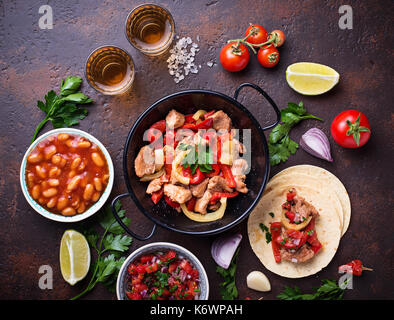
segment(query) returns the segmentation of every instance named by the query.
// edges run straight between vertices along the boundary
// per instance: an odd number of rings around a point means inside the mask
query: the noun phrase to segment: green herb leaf
[[[126,235],[123,235],[123,236],[119,234],[115,236],[112,234],[108,234],[104,239],[103,245],[104,245],[105,250],[112,250],[122,252],[127,251],[132,241],[132,238]]]
[[[61,84],[61,90],[60,95],[62,96],[66,96],[75,93],[80,87],[82,83],[82,79],[80,77],[74,76],[68,76],[64,82],[62,79]]]
[[[270,158],[270,164],[273,166],[283,162],[287,161],[290,155],[295,154],[298,148],[298,144],[290,138],[289,134],[293,126],[303,120],[308,119],[314,119],[318,120],[323,121],[322,119],[310,114],[307,114],[302,101],[298,105],[289,101],[287,108],[281,110],[281,119],[282,123],[274,127],[269,136],[268,143]]]
[[[224,280],[220,285],[220,292],[223,300],[233,300],[237,298],[238,296],[238,292],[235,281],[236,267],[237,267],[236,263],[237,255],[238,257],[239,248],[236,252],[228,269],[225,269],[219,266],[217,266],[216,270],[224,279]]]
[[[52,122],[52,123],[55,128],[68,127],[78,124],[80,120],[84,119],[87,114],[87,109],[78,109],[77,104],[86,104],[92,102],[92,100],[81,92],[78,91],[81,85],[82,81],[81,77],[72,76],[66,78],[66,80],[61,82],[60,92],[59,96],[51,89],[45,97],[45,103],[41,101],[37,101],[37,107],[47,115],[45,117],[37,126],[32,138],[31,143],[35,140],[38,134],[48,121]]]
[[[121,256],[122,253],[128,250],[132,242],[132,238],[126,235],[123,235],[124,231],[117,222],[112,213],[111,206],[107,205],[104,209],[102,209],[98,216],[100,226],[104,228],[104,231],[100,238],[99,234],[91,227],[93,226],[87,227],[82,231],[86,237],[90,246],[97,250],[97,259],[91,264],[90,269],[92,274],[91,279],[86,289],[71,299],[73,300],[77,299],[93,289],[97,283],[101,283],[108,288],[111,292],[115,292],[116,281],[120,268],[125,260],[125,258]],[[125,212],[121,207],[120,201],[117,201],[114,206],[117,213],[125,224],[129,226],[130,220],[124,216]],[[107,256],[104,255],[109,252]]]
[[[277,298],[284,300],[343,300],[344,290],[340,288],[335,280],[322,280],[321,286],[315,289],[315,293],[309,294],[302,294],[300,289],[297,287],[291,288],[286,286],[282,293],[277,295]]]

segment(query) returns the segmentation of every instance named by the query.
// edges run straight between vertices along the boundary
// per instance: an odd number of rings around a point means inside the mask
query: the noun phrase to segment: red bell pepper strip
[[[363,266],[361,260],[352,260],[352,261],[346,264],[339,267],[338,270],[338,271],[344,273],[342,272],[352,273],[353,275],[360,276],[362,275],[362,271],[373,271],[373,269],[369,268]]]
[[[220,170],[220,166],[217,164],[211,164],[212,169],[214,170],[209,173],[206,173],[206,176],[209,177],[213,177],[219,175]]]
[[[163,197],[164,193],[163,188],[158,191],[152,193],[152,201],[155,203],[153,204],[157,204],[162,197]]]
[[[190,180],[190,184],[198,184],[202,182],[205,178],[205,174],[203,172],[202,173],[198,167],[197,166],[196,172],[192,177]]]
[[[276,239],[280,236],[281,232],[281,223],[279,222],[275,222],[270,225],[270,231],[272,239]],[[274,258],[276,263],[282,262],[281,261],[281,257],[280,250],[279,246],[276,241],[271,241]]]
[[[180,204],[171,200],[168,196],[164,196],[164,200],[165,200],[167,204],[176,209],[180,207]]]
[[[192,172],[190,167],[184,168],[182,166],[182,172],[183,176],[188,178],[191,179],[192,177]]]
[[[188,124],[192,123],[193,124],[197,121],[193,118],[194,114],[189,114],[191,115],[185,115],[185,123]]]
[[[204,118],[206,119],[211,116],[217,111],[213,110],[209,112],[208,112],[203,115]]]
[[[197,199],[194,197],[192,197],[186,204],[186,206],[188,210],[193,212],[195,208],[195,204]]]
[[[194,131],[197,131],[201,129],[208,129],[212,127],[213,123],[213,119],[211,118],[204,120],[201,122],[197,124],[191,124],[187,123],[182,126],[182,129],[190,129]]]
[[[150,128],[156,129],[162,132],[162,133],[165,132],[166,128],[166,122],[165,120],[161,120],[153,124]]]
[[[236,186],[235,180],[233,175],[231,171],[231,167],[227,165],[223,164],[220,164],[220,168],[223,173],[225,179],[226,179],[228,187],[233,188],[237,187]]]
[[[316,234],[315,227],[315,218],[312,218],[310,222],[306,228],[304,232],[308,235],[306,242],[307,242],[311,245],[311,249],[316,253],[322,248],[322,245],[318,239]]]
[[[236,191],[236,192],[229,193],[221,192],[214,192],[209,202],[210,204],[214,204],[221,198],[231,198],[235,197],[240,193]]]

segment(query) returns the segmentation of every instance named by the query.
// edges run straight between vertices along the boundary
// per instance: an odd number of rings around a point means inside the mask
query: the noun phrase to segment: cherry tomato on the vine
[[[285,41],[285,34],[280,30],[274,30],[269,34],[268,39],[271,39],[274,35],[274,39],[275,39],[273,43],[276,46],[274,47],[278,47],[282,46]]]
[[[241,43],[237,44],[237,42],[230,42],[221,49],[220,56],[220,61],[224,69],[228,71],[233,72],[239,71],[245,68],[249,62],[250,56],[249,52],[246,46]]]
[[[274,45],[270,44],[264,46],[260,48],[257,54],[257,57],[260,64],[264,67],[269,68],[273,67],[278,64],[279,60],[279,52]]]
[[[331,132],[332,136],[336,143],[346,148],[357,148],[362,146],[366,144],[370,137],[371,133],[370,126],[369,122],[367,118],[362,112],[355,110],[346,110],[335,117],[331,125]]]
[[[256,24],[253,24],[249,26],[245,32],[245,37],[249,35],[251,31],[253,34],[249,36],[246,40],[248,42],[252,44],[260,44],[266,42],[268,38],[268,34],[265,28],[260,25]]]

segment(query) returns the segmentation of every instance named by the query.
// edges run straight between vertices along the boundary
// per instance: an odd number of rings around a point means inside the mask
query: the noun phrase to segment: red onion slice
[[[232,235],[219,237],[212,243],[211,250],[211,254],[216,263],[220,266],[226,269],[228,268],[237,249],[239,244],[242,239],[242,234],[234,234]]]
[[[300,145],[305,151],[318,158],[332,162],[333,160],[331,156],[329,140],[328,139],[324,132],[317,128],[312,128],[303,135],[300,140]]]

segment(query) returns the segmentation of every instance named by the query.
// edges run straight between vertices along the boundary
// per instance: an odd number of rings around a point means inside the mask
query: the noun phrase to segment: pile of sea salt
[[[200,49],[197,43],[194,43],[190,37],[181,37],[176,43],[173,48],[169,50],[170,55],[167,60],[169,72],[170,75],[174,77],[175,83],[178,83],[191,73],[192,74],[198,73],[200,67],[201,69],[201,65],[196,65],[194,61],[196,55]],[[197,41],[199,41],[199,37],[197,35]]]

